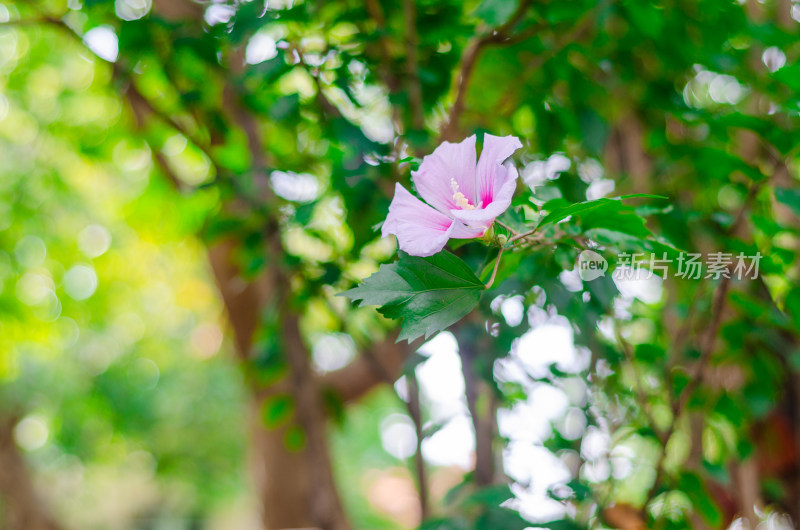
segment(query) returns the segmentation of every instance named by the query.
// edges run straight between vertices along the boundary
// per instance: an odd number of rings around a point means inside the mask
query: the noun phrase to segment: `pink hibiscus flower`
[[[440,251],[450,238],[465,239],[481,237],[499,215],[509,207],[515,190],[518,173],[514,165],[502,163],[523,145],[515,136],[501,137],[485,134],[480,159],[476,162],[476,136],[472,135],[459,143],[444,142],[423,160],[418,171],[411,174],[418,191],[427,204],[418,199],[398,183],[382,232],[383,237],[393,233],[397,238],[400,249],[413,256],[430,256]]]

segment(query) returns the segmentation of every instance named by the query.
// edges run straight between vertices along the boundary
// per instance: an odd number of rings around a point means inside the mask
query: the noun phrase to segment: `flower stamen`
[[[450,181],[451,188],[453,192],[453,199],[457,207],[463,210],[474,210],[476,207],[470,203],[466,196],[460,191],[458,184],[453,177]]]

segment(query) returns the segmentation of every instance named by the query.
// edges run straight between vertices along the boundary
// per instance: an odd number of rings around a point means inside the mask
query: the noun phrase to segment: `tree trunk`
[[[234,333],[237,355],[241,363],[249,363],[253,335],[261,321],[261,315],[267,304],[275,304],[278,308],[272,318],[279,320],[282,347],[290,371],[285,378],[267,388],[261,388],[253,382],[251,409],[251,447],[252,469],[262,508],[262,519],[266,530],[289,528],[320,528],[324,530],[347,530],[349,526],[334,481],[326,434],[327,420],[321,396],[319,381],[310,367],[309,354],[300,334],[297,317],[289,307],[288,279],[275,266],[269,266],[255,281],[247,282],[240,277],[234,261],[236,242],[226,241],[209,249],[209,257]],[[277,392],[288,393],[292,397],[295,413],[287,425],[269,430],[263,425],[261,411],[264,398]],[[294,427],[299,427],[305,436],[300,449],[290,449],[287,443],[287,432]],[[270,255],[278,256],[281,251],[276,236],[271,236],[269,241]]]
[[[13,431],[17,421],[13,418],[2,418],[0,422],[0,526],[5,530],[61,530],[61,526],[52,519],[43,501],[39,497],[36,492],[23,456],[19,453],[13,437]]]
[[[286,436],[291,425],[274,429],[266,429],[261,420],[260,398],[254,396],[251,406],[250,444],[251,466],[257,493],[262,509],[262,519],[265,530],[274,530],[290,528],[318,528],[339,530],[349,528],[336,489],[327,486],[321,497],[329,499],[328,504],[318,502],[320,493],[316,491],[315,477],[321,471],[313,465],[320,459],[311,454],[309,442],[300,450],[287,449]],[[330,466],[326,470],[332,476]]]

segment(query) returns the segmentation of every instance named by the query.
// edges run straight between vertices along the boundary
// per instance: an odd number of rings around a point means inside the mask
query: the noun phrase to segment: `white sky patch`
[[[597,460],[607,455],[610,447],[610,438],[608,434],[594,426],[590,426],[585,435],[581,443],[581,456],[589,461]]]
[[[621,480],[630,475],[633,470],[633,458],[636,456],[634,450],[626,445],[621,444],[616,446],[612,449],[609,461],[611,465],[613,477],[618,480]]]
[[[474,436],[474,430],[470,419],[465,413],[454,417],[432,435],[424,440],[422,446],[422,455],[429,464],[439,466],[458,466],[465,470],[473,468]]]
[[[611,473],[611,467],[608,459],[603,458],[592,462],[588,462],[582,467],[581,472],[587,481],[597,483],[606,481],[609,477]]]
[[[395,134],[392,118],[391,106],[388,99],[388,94],[381,87],[366,84],[362,81],[357,81],[351,87],[352,94],[360,106],[354,105],[353,101],[340,89],[333,87],[328,87],[325,92],[328,97],[337,107],[345,117],[359,125],[366,136],[371,140],[382,143],[388,143],[394,138]],[[351,62],[350,66],[360,63]]]
[[[549,421],[553,421],[562,417],[566,411],[570,401],[564,391],[549,384],[541,383],[535,385],[528,397],[528,402],[544,417]]]
[[[413,422],[407,415],[401,414],[392,414],[383,420],[380,427],[380,434],[383,447],[390,454],[396,458],[403,460],[408,458],[415,454],[417,440],[415,428]]]
[[[409,392],[408,381],[405,375],[402,375],[393,385],[396,393],[401,400],[408,402],[409,400]]]
[[[518,509],[523,517],[532,522],[541,522],[553,520],[563,516],[566,508],[559,502],[549,497],[548,490],[571,479],[570,472],[560,459],[544,447],[516,442],[511,442],[504,452],[504,466],[507,474],[518,482],[510,486],[516,498],[510,503],[510,507]]]
[[[151,8],[152,0],[115,0],[115,10],[118,17],[123,20],[129,21],[139,19],[147,15]]]
[[[568,440],[576,440],[582,436],[587,426],[587,419],[584,411],[576,407],[571,407],[561,419],[557,427],[562,436]]]
[[[578,354],[573,341],[573,331],[569,325],[549,322],[536,327],[532,330],[527,332],[519,339],[516,350],[516,355],[522,362],[529,373],[536,378],[543,378],[550,373],[549,367],[554,363],[559,370],[565,372],[576,372],[584,365]]]
[[[500,308],[502,314],[508,325],[514,327],[520,324],[524,316],[524,312],[523,297],[518,295],[518,296],[509,297],[502,301]]]
[[[355,357],[356,351],[356,346],[351,336],[344,333],[334,333],[325,335],[315,341],[312,350],[312,355],[315,365],[323,372],[334,370],[341,368],[348,364]]]
[[[98,26],[86,32],[83,37],[84,43],[99,57],[110,62],[115,62],[118,56],[119,48],[117,35],[110,26]]]
[[[466,407],[465,388],[456,338],[450,332],[440,332],[417,351],[428,359],[416,367],[416,374],[422,392],[429,407],[430,415],[433,421],[443,423],[443,427],[422,442],[422,456],[432,465],[443,466],[455,465],[467,470],[472,468],[474,461],[474,430]]]
[[[540,444],[547,440],[552,432],[551,424],[547,412],[543,413],[536,408],[541,404],[534,405],[529,398],[527,401],[517,403],[510,409],[503,408],[498,410],[498,432],[503,436],[516,441],[523,441],[536,444]]]
[[[543,161],[534,161],[526,165],[522,170],[521,174],[522,180],[530,187],[541,185],[549,180],[557,179],[561,173],[570,169],[571,163],[570,159],[561,153],[556,153]]]
[[[518,383],[524,386],[530,385],[530,379],[518,357],[514,356],[510,356],[495,360],[493,368],[493,375],[496,381],[501,382],[507,382]]]
[[[504,467],[508,475],[515,480],[523,484],[531,484],[531,491],[546,494],[548,488],[554,485],[568,481],[571,477],[569,471],[560,459],[545,447],[521,442],[512,441],[504,452]]]
[[[559,279],[566,289],[571,292],[580,292],[583,288],[583,281],[580,276],[580,272],[577,267],[571,270],[563,270],[559,275]]]
[[[431,415],[434,421],[441,421],[463,413],[466,409],[465,400],[465,389],[460,360],[455,339],[450,333],[441,333],[420,348],[420,353],[430,355],[428,359],[416,368],[416,374],[422,391],[430,403]]]
[[[621,267],[616,269],[612,277],[618,289],[624,298],[636,298],[644,302],[649,304],[657,302],[661,299],[663,290],[663,279],[656,275],[645,269],[641,269],[633,270],[628,267]]]
[[[615,181],[608,179],[599,179],[592,182],[587,188],[586,193],[587,200],[594,200],[605,197],[614,191],[615,187]]]
[[[578,163],[577,170],[579,176],[585,183],[591,183],[602,178],[604,174],[604,168],[600,162],[592,158],[588,158],[582,162]]]
[[[559,386],[533,381],[531,377],[548,375],[550,363],[556,363],[561,371],[578,372],[586,368],[588,360],[582,348],[576,348],[573,341],[573,331],[567,319],[544,309],[536,307],[541,318],[535,318],[534,328],[522,337],[511,355],[495,362],[494,375],[498,381],[518,382],[526,388],[529,398],[510,407],[498,409],[498,426],[500,434],[512,441],[503,452],[503,465],[507,475],[519,482],[511,485],[516,498],[507,504],[532,522],[553,520],[564,515],[566,507],[548,496],[548,490],[571,480],[571,472],[562,459],[541,445],[551,436],[554,425],[571,437],[579,437],[586,429],[586,416],[580,408],[586,400],[585,383],[578,377],[558,382]],[[434,421],[443,422],[443,427],[422,442],[422,453],[427,463],[437,466],[455,465],[467,470],[474,466],[474,430],[465,406],[464,385],[457,342],[451,333],[443,332],[420,348],[420,353],[429,358],[417,367],[417,377]],[[400,426],[385,422],[398,432],[382,430],[382,438],[387,451],[411,455],[410,444],[416,439],[411,436],[408,423]],[[514,298],[502,298],[494,308],[511,321],[524,317],[525,312]],[[387,446],[392,443],[405,448],[405,452],[395,447],[390,450]],[[619,455],[619,466],[624,468],[624,455]],[[397,385],[405,392],[404,382]]]
[[[734,77],[730,75],[712,72],[699,65],[695,65],[696,74],[684,87],[683,94],[685,102],[690,106],[697,108],[703,108],[713,103],[720,104],[737,104],[746,96],[749,90]]]
[[[245,54],[246,62],[252,65],[258,64],[265,61],[276,57],[278,52],[276,39],[265,30],[260,30],[250,39],[247,45]]]
[[[235,9],[231,6],[220,4],[211,4],[206,10],[204,14],[204,19],[206,23],[212,26],[222,23],[227,23],[235,15]]]
[[[289,171],[273,171],[270,176],[270,181],[275,192],[279,196],[290,201],[301,202],[308,202],[313,200],[318,196],[319,190],[319,182],[315,176],[307,173],[297,173]]]
[[[786,63],[786,57],[783,51],[778,48],[773,46],[766,49],[762,55],[762,60],[764,64],[769,70],[770,72],[774,72],[783,67]]]
[[[439,333],[430,340],[425,343],[419,348],[418,353],[429,357],[441,349],[457,352],[458,348],[457,340],[453,334],[447,331],[444,331]]]

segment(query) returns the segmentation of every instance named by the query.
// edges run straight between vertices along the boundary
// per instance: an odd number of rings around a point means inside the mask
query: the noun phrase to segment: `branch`
[[[705,332],[698,341],[698,348],[700,352],[700,357],[690,373],[689,382],[678,397],[672,404],[673,420],[666,432],[662,436],[662,450],[656,465],[656,475],[653,484],[647,494],[643,509],[645,509],[656,493],[664,473],[664,462],[666,458],[667,446],[675,431],[678,423],[685,411],[689,398],[705,380],[708,365],[715,347],[718,333],[722,320],[727,295],[731,285],[731,277],[734,267],[732,263],[727,268],[727,278],[724,274],[714,292],[711,309],[711,317]],[[752,186],[744,203],[737,213],[734,221],[727,231],[729,234],[738,232],[745,218],[745,214],[750,208],[762,186],[768,178]]]
[[[516,84],[524,84],[528,78],[561,52],[570,44],[579,39],[591,26],[596,14],[612,4],[616,0],[606,0],[600,2],[594,7],[582,15],[573,25],[573,29],[559,38],[555,43],[533,59],[522,71]],[[538,25],[529,28],[505,40],[503,44],[516,44],[531,37],[548,26]],[[515,101],[511,98],[507,98],[504,104],[513,105]],[[501,109],[499,113],[507,111],[506,105],[500,105]]]
[[[634,390],[636,397],[640,404],[643,412],[649,424],[655,429],[655,422],[648,403],[646,390],[643,378],[635,363],[634,353],[631,349],[630,345],[623,337],[618,325],[614,324],[614,334],[617,341],[625,356],[626,361],[631,367],[635,381]]]
[[[382,340],[362,350],[360,355],[343,368],[329,372],[320,377],[321,386],[333,390],[345,403],[356,401],[366,394],[376,386],[382,383],[393,384],[401,374],[404,363],[411,353],[416,350],[416,346],[406,343],[395,343],[396,333],[392,333]]]
[[[678,423],[684,412],[689,398],[704,380],[707,365],[712,354],[721,320],[726,297],[730,286],[730,278],[723,277],[715,291],[712,306],[711,321],[704,336],[700,339],[700,349],[701,355],[691,374],[689,382],[672,406],[673,419],[669,427],[662,437],[662,447],[656,466],[656,476],[653,483],[647,494],[642,510],[646,510],[647,506],[654,497],[664,474],[664,464],[667,454],[667,446],[675,431]]]
[[[488,281],[484,287],[486,290],[490,289],[494,282],[498,271],[501,258],[505,247],[504,245],[499,247],[498,254],[496,258],[492,273]]]
[[[392,72],[390,64],[390,43],[387,37],[386,28],[386,20],[381,6],[378,0],[366,0],[366,6],[371,18],[375,21],[379,35],[379,44],[381,48],[379,71],[380,76],[391,92],[396,92],[399,86],[399,82]]]
[[[476,370],[476,360],[478,356],[472,337],[464,337],[462,333],[457,333],[457,337],[465,386],[466,398],[475,433],[475,482],[479,487],[489,485],[494,482],[495,468],[495,458],[493,447],[496,420],[495,411],[496,404],[494,399],[489,400],[489,409],[486,414],[481,414],[481,391],[487,387],[480,378]],[[469,327],[461,326],[458,330],[465,330],[469,333]]]
[[[0,524],[5,528],[23,530],[61,530],[61,525],[54,519],[37,491],[29,469],[22,454],[18,450],[14,439],[13,432],[18,420],[12,415],[0,418],[0,493],[2,497],[4,510],[0,511]]]
[[[417,30],[417,13],[415,0],[404,0],[404,14],[406,26],[406,78],[412,117],[412,124],[415,129],[420,130],[424,127],[424,113],[421,84],[418,73],[418,50],[419,40]]]
[[[415,427],[416,436],[417,440],[416,444],[415,463],[418,486],[418,492],[421,514],[421,520],[425,521],[429,515],[429,506],[427,476],[425,462],[422,453],[422,445],[424,438],[423,426],[420,401],[420,390],[415,371],[411,370],[407,375],[408,397],[407,407]]]
[[[458,134],[460,117],[464,110],[467,90],[477,61],[484,48],[488,45],[495,43],[501,43],[510,37],[508,33],[523,17],[532,0],[522,0],[515,12],[506,23],[484,35],[472,39],[465,49],[460,61],[455,101],[449,113],[448,118],[441,131],[441,138],[445,140],[454,140]]]

